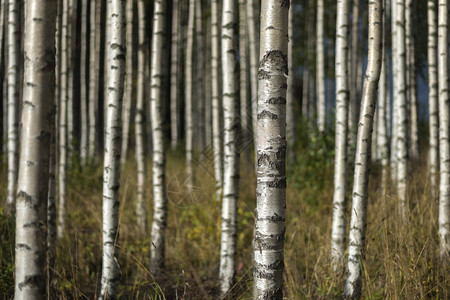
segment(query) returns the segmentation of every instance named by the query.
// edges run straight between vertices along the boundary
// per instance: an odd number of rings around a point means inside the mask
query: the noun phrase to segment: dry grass
[[[220,203],[214,199],[214,182],[210,167],[197,166],[194,190],[190,192],[185,185],[183,156],[171,153],[167,162],[167,178],[169,202],[169,219],[167,231],[165,271],[154,278],[149,273],[149,231],[139,232],[135,213],[136,167],[132,160],[128,162],[122,175],[120,235],[118,248],[122,277],[118,295],[124,299],[216,299],[220,240]],[[411,173],[409,192],[411,214],[409,224],[402,226],[398,223],[397,200],[391,191],[383,195],[379,188],[379,169],[373,168],[371,179],[363,286],[363,294],[365,299],[450,299],[449,268],[445,269],[438,259],[437,212],[437,201],[430,196],[426,167],[422,160],[415,163]],[[334,274],[329,262],[333,179],[332,153],[318,152],[311,146],[300,146],[298,162],[289,166],[286,243],[285,248],[285,299],[325,299],[342,298],[344,274]],[[67,235],[58,243],[56,267],[59,299],[94,299],[97,295],[100,282],[101,260],[101,168],[88,167],[83,169],[75,167],[70,171],[67,216]],[[239,206],[237,283],[231,293],[232,299],[249,299],[252,292],[252,244],[255,201],[255,179],[251,164],[243,161],[241,173],[241,193]],[[0,293],[7,297],[13,293],[12,276],[13,222],[0,214],[0,236],[2,243],[0,258]],[[149,175],[147,194],[148,221],[152,219],[151,179]],[[0,195],[5,196],[5,186],[2,179]]]

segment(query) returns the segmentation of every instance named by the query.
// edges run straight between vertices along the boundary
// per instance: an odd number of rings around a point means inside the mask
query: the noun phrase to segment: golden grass
[[[167,180],[169,203],[169,216],[166,245],[166,266],[164,272],[154,278],[149,274],[150,225],[145,233],[138,230],[135,213],[136,167],[133,161],[127,162],[121,180],[121,209],[120,232],[118,248],[122,277],[118,295],[124,299],[216,299],[218,295],[217,283],[219,260],[220,234],[220,204],[214,197],[215,188],[211,165],[197,167],[194,189],[190,192],[185,185],[184,160],[181,155],[171,154],[167,161]],[[411,173],[409,192],[411,214],[409,222],[405,227],[398,223],[397,200],[391,189],[383,195],[379,188],[379,169],[375,167],[371,175],[366,246],[366,258],[363,268],[363,298],[368,299],[450,299],[449,269],[438,261],[437,201],[430,196],[426,167],[423,160],[415,163]],[[287,198],[287,224],[285,248],[285,299],[341,299],[345,275],[333,273],[329,258],[332,202],[333,166],[327,160],[319,171],[309,167],[309,162],[302,162],[289,167]],[[68,183],[67,220],[67,235],[58,243],[55,271],[57,275],[59,299],[93,299],[98,295],[101,267],[101,205],[102,171],[100,167],[75,168],[71,170]],[[249,299],[252,293],[252,245],[255,202],[255,177],[251,165],[243,161],[241,172],[238,233],[237,282],[229,297],[235,299]],[[12,254],[9,250],[15,241],[11,237],[13,228],[1,228],[2,244],[0,292],[10,296],[13,292],[12,281],[4,277],[11,273]],[[151,177],[147,176],[147,216],[150,224],[152,217]],[[3,182],[0,186],[0,195],[5,195]],[[308,172],[315,174],[320,178],[308,178]],[[148,164],[147,174],[151,174],[151,165]],[[3,219],[0,225],[8,224],[1,213]],[[296,168],[306,170],[297,173]]]

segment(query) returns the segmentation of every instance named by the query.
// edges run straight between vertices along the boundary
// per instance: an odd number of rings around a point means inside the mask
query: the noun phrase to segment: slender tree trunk
[[[69,4],[68,0],[63,0],[62,7],[61,44],[61,63],[60,86],[61,86],[60,93],[59,120],[59,140],[58,183],[58,214],[57,235],[58,239],[62,238],[65,228],[65,209],[66,187],[67,155],[67,112],[68,90],[68,42],[69,38],[68,31],[68,12]]]
[[[17,0],[8,0],[8,42],[7,46],[8,58],[8,65],[7,69],[8,74],[7,78],[8,86],[8,180],[6,205],[7,205],[7,213],[13,213],[15,204],[15,196],[17,184],[19,135],[18,128],[19,85],[19,65],[20,45],[19,41],[20,34],[19,30],[20,26],[19,21],[20,5]]]
[[[362,281],[362,263],[364,259],[365,236],[367,212],[368,189],[370,164],[371,138],[377,95],[378,82],[380,76],[382,61],[382,20],[383,8],[381,0],[375,0],[368,3],[369,7],[368,54],[368,64],[366,72],[362,96],[362,108],[359,120],[357,139],[352,202],[352,209],[349,236],[347,275],[344,292],[344,298],[358,299],[361,297]]]
[[[195,88],[193,89],[195,102],[194,115],[197,132],[194,136],[195,143],[201,152],[205,147],[205,125],[204,112],[205,108],[204,85],[204,76],[203,78],[204,70],[204,55],[203,42],[202,11],[202,0],[196,0],[195,24],[195,47],[196,49],[194,62],[196,63],[195,68]]]
[[[167,200],[165,176],[165,165],[166,161],[165,154],[163,125],[162,110],[162,87],[163,78],[162,60],[164,45],[167,33],[166,31],[165,20],[167,13],[167,6],[165,0],[156,0],[153,21],[153,29],[151,65],[151,101],[152,123],[153,147],[153,165],[152,163],[154,211],[152,226],[151,239],[150,272],[155,274],[164,267],[165,255],[165,232],[167,225]]]
[[[347,172],[347,136],[348,124],[347,120],[348,116],[349,90],[348,63],[347,65],[348,51],[348,29],[349,17],[348,13],[349,5],[349,0],[339,0],[337,4],[336,43],[336,60],[335,64],[336,80],[336,119],[335,156],[334,189],[333,201],[334,205],[331,240],[331,253],[332,263],[336,272],[343,268],[345,239],[346,231],[345,227],[346,223],[345,215],[346,213],[346,201],[345,196],[346,192]]]
[[[186,83],[185,90],[185,119],[186,141],[186,162],[187,184],[188,188],[191,189],[194,181],[193,164],[192,160],[193,158],[193,118],[192,120],[193,107],[192,106],[193,102],[192,98],[193,94],[193,72],[192,68],[193,60],[194,27],[195,7],[195,0],[189,0],[189,9],[187,41],[186,51],[185,76]]]
[[[75,142],[74,137],[74,74],[74,67],[76,63],[76,50],[76,30],[77,8],[78,0],[69,0],[69,7],[68,34],[69,38],[68,43],[68,75],[67,108],[67,138],[68,146],[67,151],[69,162],[70,162],[73,156],[74,146]]]
[[[395,20],[396,34],[393,38],[393,44],[396,49],[393,59],[397,65],[398,76],[393,80],[395,100],[394,104],[397,110],[397,119],[393,119],[396,123],[396,146],[395,150],[396,154],[397,176],[397,192],[399,199],[399,210],[402,221],[406,221],[408,212],[406,195],[407,177],[407,163],[408,155],[407,146],[408,142],[407,129],[407,112],[406,89],[406,57],[405,53],[406,49],[405,44],[405,12],[404,10],[405,0],[395,0],[395,14],[392,15]]]
[[[439,136],[440,172],[439,215],[439,221],[440,253],[441,259],[445,260],[447,266],[450,261],[450,147],[449,143],[450,135],[450,128],[449,111],[450,107],[449,100],[449,83],[448,37],[449,33],[448,28],[448,0],[439,0],[438,5],[438,64],[439,106]]]
[[[178,88],[179,80],[178,76],[179,70],[179,41],[180,22],[178,16],[178,0],[174,0],[172,10],[172,21],[171,44],[171,50],[170,79],[171,80],[170,97],[171,115],[170,113],[171,127],[171,146],[172,150],[176,149],[179,139],[179,116],[178,118],[179,110],[179,105],[178,103],[179,99]]]
[[[246,161],[248,162],[250,158],[250,154],[249,150],[246,146],[250,137],[249,123],[251,119],[251,111],[250,102],[248,97],[249,93],[248,70],[248,41],[247,28],[246,5],[244,0],[239,0],[239,71],[240,72],[239,79],[240,110],[241,128],[241,150],[245,153]]]
[[[237,97],[237,90],[235,78],[236,66],[236,56],[234,28],[235,24],[235,5],[234,0],[224,0],[222,11],[222,28],[221,37],[222,47],[221,47],[223,91],[222,92],[224,116],[224,189],[222,206],[221,227],[220,273],[219,276],[221,293],[225,294],[232,288],[234,281],[236,265],[237,223],[237,204],[239,196],[239,149],[238,145],[239,129],[239,103]]]
[[[257,162],[257,185],[256,189],[257,201],[255,229],[254,256],[254,299],[283,299],[282,288],[283,284],[284,246],[286,202],[286,90],[281,87],[286,85],[286,76],[288,72],[287,52],[288,42],[288,13],[289,5],[280,5],[280,1],[274,0],[263,0],[261,10],[261,44],[259,70],[258,116],[256,136]]]
[[[293,163],[295,159],[295,152],[294,148],[296,135],[295,134],[295,122],[294,87],[294,77],[293,54],[293,44],[294,40],[293,31],[293,1],[291,1],[291,9],[289,10],[289,14],[288,33],[289,37],[288,50],[288,66],[289,76],[287,80],[287,113],[286,117],[287,125],[287,129],[288,157],[289,163]]]
[[[24,83],[24,96],[22,118],[22,133],[18,181],[18,189],[16,207],[15,273],[15,299],[46,299],[47,265],[46,255],[47,247],[47,209],[51,128],[51,112],[54,101],[55,75],[55,26],[57,2],[53,0],[45,1],[30,0],[25,3],[26,11],[24,45]],[[51,66],[46,69],[41,66]]]
[[[437,33],[438,29],[437,25],[436,0],[428,0],[428,72],[429,102],[429,150],[430,183],[430,188],[432,195],[435,195],[438,186],[437,177],[439,170],[439,123],[438,90],[437,63],[438,63],[436,54],[437,44]]]
[[[406,63],[408,67],[407,81],[408,85],[407,91],[408,95],[408,101],[410,105],[410,113],[409,117],[410,123],[410,148],[411,158],[418,159],[419,157],[419,147],[418,124],[418,105],[416,89],[417,90],[416,76],[415,43],[415,28],[417,27],[415,17],[415,5],[413,0],[406,0],[406,6],[407,8],[405,12],[406,24],[406,47],[407,59]]]
[[[325,120],[326,111],[325,80],[325,64],[324,41],[324,5],[323,0],[317,0],[317,36],[316,55],[317,59],[316,63],[317,73],[317,100],[318,108],[317,112],[318,124],[319,131],[324,131],[326,119]]]
[[[6,63],[7,58],[5,54],[1,55],[6,47],[7,39],[6,29],[7,21],[6,12],[7,8],[6,1],[0,1],[0,69],[1,69],[0,73],[3,79],[5,76],[5,69]],[[4,81],[0,83],[2,90],[2,125],[1,123],[2,128],[1,145],[2,143],[1,153],[3,154],[7,153],[7,107],[7,92],[5,87],[7,84],[6,80],[2,80]],[[14,209],[15,204],[12,208]]]
[[[124,87],[126,47],[125,38],[125,0],[111,0],[109,10],[110,26],[110,42],[107,49],[111,58],[111,64],[108,68],[107,121],[107,125],[105,129],[105,145],[104,162],[103,185],[103,250],[102,269],[101,290],[99,299],[115,297],[116,286],[120,278],[116,246],[118,235],[119,197],[119,192],[121,137],[122,130],[121,125],[121,121],[122,99]]]
[[[258,83],[258,49],[256,40],[257,34],[255,15],[255,5],[254,0],[248,0],[246,9],[249,44],[249,57],[250,79],[250,94],[252,114],[252,120],[253,136],[256,132],[257,122],[257,105]]]
[[[96,135],[96,121],[97,119],[96,108],[98,101],[98,90],[99,74],[97,66],[100,59],[97,49],[100,43],[100,36],[97,35],[97,15],[99,11],[99,5],[101,5],[101,0],[91,0],[90,5],[90,33],[89,56],[89,95],[88,99],[89,111],[89,126],[88,149],[88,157],[91,163],[95,155]]]
[[[137,97],[135,121],[136,149],[137,173],[137,198],[136,207],[137,223],[140,229],[144,232],[146,227],[146,211],[144,203],[145,195],[146,162],[145,147],[145,132],[144,128],[145,124],[145,106],[144,102],[145,94],[145,76],[146,54],[145,49],[146,43],[145,32],[146,22],[145,5],[144,0],[139,0],[138,5],[138,41],[139,45],[138,50],[137,89]]]
[[[380,77],[378,96],[377,117],[377,125],[378,127],[376,132],[377,138],[378,159],[380,160],[382,168],[382,175],[381,184],[383,193],[386,191],[387,175],[389,160],[388,122],[387,117],[388,108],[390,105],[390,93],[388,87],[388,73],[387,68],[389,67],[388,62],[388,57],[386,47],[387,42],[386,27],[386,13],[382,17],[383,27],[383,40],[382,61],[382,65]],[[384,6],[386,12],[387,6],[385,4]],[[384,4],[386,3],[385,0],[382,0]]]
[[[121,165],[125,164],[127,157],[127,153],[129,142],[129,137],[131,118],[131,108],[133,100],[133,33],[133,1],[126,1],[126,41],[127,45],[126,54],[127,59],[126,62],[126,70],[125,89],[123,111],[123,129],[122,134],[121,157]]]
[[[213,143],[212,138],[212,102],[211,98],[212,92],[211,90],[212,86],[212,81],[211,76],[205,76],[204,79],[205,101],[205,133],[206,139],[205,141],[208,148],[212,148],[211,147]],[[207,30],[205,31],[204,45],[205,53],[205,67],[204,71],[206,75],[211,71],[211,30],[209,30],[211,27],[211,16],[209,15],[206,20],[206,26]],[[206,8],[210,12],[210,6]]]
[[[392,107],[392,129],[390,158],[390,168],[391,180],[394,187],[397,180],[397,156],[398,126],[398,111],[396,89],[396,84],[399,80],[399,63],[397,59],[398,55],[398,50],[396,46],[394,46],[398,35],[397,30],[398,28],[396,24],[396,15],[395,10],[397,5],[396,2],[398,0],[391,0],[391,14],[392,48],[391,52],[392,58],[392,88],[393,92]]]
[[[211,100],[212,100],[213,144],[214,158],[214,166],[216,186],[216,194],[218,199],[221,199],[222,189],[223,166],[221,140],[220,119],[220,103],[219,96],[220,92],[219,73],[219,33],[218,16],[219,12],[218,7],[218,0],[212,0],[211,5],[211,64],[212,92]]]
[[[352,19],[351,44],[351,48],[350,55],[348,60],[351,65],[349,69],[351,75],[350,92],[349,114],[348,119],[349,141],[349,154],[353,155],[352,150],[355,144],[357,127],[356,125],[358,120],[359,112],[359,102],[360,96],[358,92],[360,84],[360,76],[358,76],[358,66],[360,62],[359,57],[359,35],[360,21],[359,23],[360,15],[360,0],[353,0],[352,11]]]
[[[87,42],[88,37],[87,30],[87,12],[88,8],[87,0],[81,0],[81,38],[80,61],[80,117],[81,127],[80,150],[80,154],[81,164],[83,165],[86,163],[88,147],[88,108],[87,103],[88,99],[87,78],[88,73],[86,68],[87,64],[88,55]]]

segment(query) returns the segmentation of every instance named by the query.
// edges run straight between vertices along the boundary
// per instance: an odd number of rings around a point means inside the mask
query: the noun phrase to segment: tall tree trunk
[[[58,146],[59,150],[58,173],[58,214],[57,235],[58,239],[62,238],[65,228],[65,209],[66,187],[67,157],[67,112],[68,90],[68,42],[69,38],[68,31],[68,19],[69,0],[63,0],[62,5],[61,45],[61,63],[60,86],[61,86],[60,93],[60,105],[58,110],[59,116],[59,139],[58,137],[59,144]]]
[[[368,64],[365,76],[362,97],[362,107],[358,127],[353,189],[352,198],[352,209],[349,236],[347,275],[344,292],[344,297],[358,300],[361,296],[362,282],[362,262],[364,258],[365,236],[367,212],[368,189],[370,164],[371,138],[377,95],[378,82],[380,77],[382,57],[382,20],[383,8],[381,0],[369,1],[369,10],[368,51]]]
[[[196,0],[189,0],[189,15],[188,20],[186,53],[185,74],[185,79],[186,83],[185,90],[185,120],[186,142],[186,161],[187,185],[189,189],[191,189],[194,181],[193,162],[192,163],[193,155],[193,121],[192,116],[193,110],[192,106],[193,102],[192,98],[193,94],[193,69],[192,71],[193,57],[194,31],[195,4]]]
[[[151,239],[150,272],[155,274],[164,267],[165,247],[165,232],[167,225],[167,198],[165,176],[165,166],[166,162],[164,140],[162,109],[163,98],[162,97],[162,89],[163,75],[162,60],[164,45],[167,33],[166,31],[165,20],[167,13],[167,6],[165,0],[156,0],[155,5],[153,23],[153,29],[151,65],[151,101],[152,123],[153,147],[153,165],[152,163],[154,211],[152,226]]]
[[[418,106],[416,90],[417,90],[416,75],[415,50],[415,36],[414,36],[416,24],[415,15],[415,6],[413,0],[407,0],[406,3],[405,17],[406,25],[406,50],[407,80],[407,96],[410,110],[408,118],[410,121],[410,138],[409,136],[411,158],[418,159],[419,157],[419,147],[418,124]]]
[[[257,34],[256,23],[258,18],[255,19],[255,5],[254,0],[248,0],[246,10],[247,18],[247,22],[249,42],[249,57],[250,79],[250,94],[252,114],[252,122],[253,136],[255,137],[256,130],[257,124],[257,110],[258,76],[258,55]]]
[[[126,54],[127,59],[126,62],[126,70],[125,89],[123,111],[123,127],[122,134],[121,157],[121,165],[123,165],[127,158],[127,153],[129,142],[129,135],[131,119],[131,108],[133,100],[133,1],[126,1],[126,41],[127,45]]]
[[[241,131],[240,142],[242,150],[245,154],[247,163],[250,159],[250,153],[248,147],[246,147],[250,138],[249,122],[250,122],[251,111],[250,102],[248,97],[249,93],[248,71],[248,43],[247,26],[246,5],[244,0],[239,0],[239,64],[239,85],[240,107]]]
[[[449,73],[448,44],[448,0],[439,0],[438,5],[438,65],[439,105],[439,127],[440,181],[439,206],[439,218],[440,256],[445,261],[447,266],[450,261],[450,147],[449,143],[450,135],[450,126],[449,111],[450,107],[449,100]]]
[[[407,177],[407,163],[408,155],[407,146],[408,142],[407,129],[407,112],[406,89],[406,68],[405,21],[405,12],[404,10],[405,0],[395,0],[395,14],[391,17],[395,18],[396,34],[393,38],[393,45],[396,49],[393,59],[396,65],[398,74],[394,77],[393,86],[395,98],[394,104],[397,111],[397,119],[393,119],[396,123],[396,146],[395,151],[396,155],[397,175],[397,192],[399,199],[399,210],[402,221],[406,221],[408,211],[406,195]]]
[[[335,64],[336,88],[336,108],[335,159],[334,182],[334,192],[333,201],[334,205],[333,216],[331,240],[331,256],[335,270],[337,271],[343,267],[345,238],[346,231],[345,227],[346,223],[345,214],[346,216],[346,201],[345,196],[346,192],[347,172],[347,137],[348,123],[349,83],[347,57],[348,59],[348,29],[349,17],[348,13],[349,5],[349,0],[339,0],[337,4],[336,43],[336,60]]]
[[[432,195],[435,195],[438,186],[437,177],[439,170],[439,123],[438,90],[437,63],[438,63],[436,54],[437,42],[437,33],[438,29],[437,25],[436,0],[428,0],[428,73],[429,103],[429,156],[430,178],[430,188]]]
[[[74,135],[74,126],[75,128],[74,119],[74,67],[76,63],[76,35],[77,25],[76,27],[77,19],[77,8],[78,0],[69,0],[69,7],[68,34],[69,38],[68,43],[68,75],[67,108],[67,138],[68,146],[67,151],[69,162],[71,162],[73,155],[75,142]]]
[[[196,51],[194,60],[196,64],[195,67],[195,88],[193,89],[195,102],[194,113],[196,131],[196,133],[194,136],[194,140],[198,150],[202,151],[205,147],[205,124],[204,115],[205,103],[203,78],[204,68],[204,55],[203,42],[202,11],[202,0],[196,0],[195,25],[195,47]]]
[[[20,5],[17,0],[8,0],[8,43],[7,47],[8,57],[7,77],[8,87],[8,157],[8,180],[6,205],[9,213],[13,213],[15,204],[15,196],[17,184],[19,135],[18,130],[18,124],[19,88],[19,66],[20,44],[19,42],[20,34],[19,30],[20,26],[19,21]]]
[[[91,163],[95,155],[96,143],[96,129],[97,119],[96,108],[98,105],[98,86],[99,78],[98,65],[100,58],[98,49],[100,44],[100,37],[97,33],[97,19],[99,19],[98,15],[100,10],[101,0],[91,0],[90,5],[90,29],[89,60],[89,95],[88,99],[89,107],[89,127],[88,150],[88,157]]]
[[[286,75],[288,71],[287,53],[288,41],[288,13],[289,5],[280,5],[279,0],[263,0],[261,10],[261,43],[259,71],[258,115],[256,137],[257,163],[257,184],[256,189],[257,201],[255,229],[254,256],[254,299],[282,299],[283,295],[282,288],[283,282],[284,246],[286,202],[286,89],[280,87],[286,86]]]
[[[382,18],[383,26],[383,40],[382,61],[382,65],[380,77],[378,96],[377,115],[377,125],[378,127],[376,132],[377,136],[377,146],[378,150],[377,154],[382,166],[382,173],[381,184],[383,193],[386,191],[387,175],[389,160],[389,150],[388,127],[387,115],[389,111],[388,108],[390,105],[390,93],[388,87],[388,54],[386,48],[387,43],[386,18],[386,10],[389,8],[385,5],[387,0],[382,0],[385,8],[385,13]]]
[[[5,70],[7,55],[2,54],[5,48],[6,48],[7,38],[6,30],[7,20],[6,12],[7,8],[6,1],[0,1],[0,74],[4,79],[5,75]],[[7,85],[7,81],[3,80],[0,84],[1,84],[2,94],[2,117],[1,148],[1,153],[3,154],[7,153],[7,118],[7,88],[5,88]]]
[[[326,101],[325,90],[325,64],[324,41],[324,0],[317,0],[317,36],[316,55],[317,59],[316,64],[317,72],[316,70],[317,82],[317,104],[318,110],[317,109],[318,126],[320,132],[325,130]]]
[[[220,264],[220,272],[219,276],[221,293],[225,294],[232,288],[234,281],[236,265],[237,223],[237,204],[239,196],[239,149],[238,145],[239,131],[239,103],[237,97],[237,88],[235,79],[236,65],[235,34],[234,32],[235,18],[235,5],[234,0],[224,0],[222,11],[222,25],[221,40],[222,44],[221,48],[223,89],[222,93],[224,116],[224,167],[223,196],[221,222],[221,241]]]
[[[171,53],[170,76],[170,103],[171,111],[170,115],[171,125],[171,146],[172,150],[176,149],[179,139],[180,134],[179,133],[179,96],[178,91],[179,79],[178,75],[179,71],[179,32],[181,27],[178,15],[179,8],[178,7],[178,0],[174,0],[172,6],[172,21],[171,44]]]
[[[24,60],[24,96],[22,117],[21,121],[22,129],[21,149],[20,153],[16,211],[15,269],[15,299],[46,299],[47,265],[46,255],[47,247],[47,209],[51,128],[51,112],[54,101],[55,77],[55,26],[57,2],[53,0],[45,1],[30,0],[25,3],[26,14],[25,12]],[[51,66],[46,68],[41,66]]]
[[[138,3],[138,54],[137,85],[137,97],[135,121],[136,149],[137,173],[137,198],[136,207],[137,223],[140,229],[144,232],[146,227],[146,211],[144,203],[145,195],[146,162],[145,147],[145,99],[145,66],[147,61],[146,58],[146,41],[145,32],[146,22],[145,5],[144,0],[139,0]]]
[[[120,167],[121,135],[122,131],[121,124],[122,99],[124,87],[126,47],[125,38],[125,0],[111,0],[110,5],[108,18],[110,19],[110,42],[107,49],[111,58],[111,63],[108,67],[107,121],[107,125],[105,129],[105,146],[104,161],[103,184],[103,248],[102,269],[101,290],[99,299],[111,298],[115,297],[116,286],[120,277],[115,244],[117,243],[118,235],[119,199],[119,189]]]
[[[211,76],[205,76],[210,72],[211,68],[211,30],[209,30],[211,27],[211,16],[209,15],[206,19],[206,26],[207,30],[205,31],[204,45],[205,53],[205,67],[204,71],[206,75],[205,75],[204,79],[205,101],[205,133],[206,139],[205,141],[208,148],[212,148],[211,147],[213,143],[212,138],[212,102],[211,97],[212,93],[211,91],[212,85],[212,81]],[[205,9],[210,11],[210,6]]]
[[[211,62],[212,94],[211,98],[212,102],[212,122],[214,161],[214,166],[216,186],[216,194],[218,199],[220,199],[222,192],[223,164],[222,155],[220,121],[220,103],[219,96],[220,98],[219,67],[219,31],[218,16],[219,12],[218,5],[218,0],[212,0],[211,5]]]
[[[87,64],[88,55],[87,42],[88,37],[87,30],[87,13],[88,9],[87,5],[87,0],[81,0],[81,31],[80,68],[80,121],[81,125],[80,138],[80,156],[81,164],[83,165],[86,163],[88,147],[88,108],[87,103],[88,99],[87,78],[88,73],[86,68]]]
[[[359,54],[359,50],[358,52],[360,41],[359,42],[360,22],[360,0],[353,0],[352,9],[351,42],[350,49],[350,53],[348,61],[350,64],[349,70],[351,75],[350,92],[349,114],[348,119],[349,143],[349,154],[353,155],[352,149],[354,149],[356,137],[357,125],[358,118],[359,114],[359,101],[360,97],[359,92],[360,81],[361,77],[358,74],[358,67],[360,63]]]
[[[287,129],[288,157],[289,163],[293,163],[295,158],[295,152],[294,148],[296,135],[295,134],[295,124],[294,85],[294,77],[293,54],[293,44],[294,40],[293,29],[293,13],[294,1],[291,1],[291,9],[289,10],[288,37],[289,41],[288,46],[288,68],[289,76],[287,80],[287,116],[286,114]]]

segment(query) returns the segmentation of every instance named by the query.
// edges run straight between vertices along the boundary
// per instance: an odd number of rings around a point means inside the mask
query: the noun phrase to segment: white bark
[[[438,94],[437,59],[436,51],[437,47],[437,33],[438,29],[437,27],[436,0],[428,0],[428,67],[429,109],[429,157],[430,179],[430,189],[433,196],[437,191],[438,181],[437,177],[439,170],[439,123],[438,100]]]
[[[294,40],[293,31],[293,1],[291,1],[291,8],[289,11],[288,36],[289,41],[288,46],[288,68],[289,76],[287,80],[287,114],[286,118],[287,126],[287,139],[288,147],[287,154],[288,152],[289,163],[293,163],[295,158],[295,152],[294,148],[296,135],[295,134],[295,122],[294,87],[294,77],[293,54],[293,44]]]
[[[254,0],[248,0],[246,10],[247,18],[247,22],[249,42],[249,57],[250,79],[250,94],[252,114],[252,121],[253,135],[255,136],[257,124],[257,118],[258,76],[258,51],[256,22],[260,19],[258,18],[255,19],[255,5]]]
[[[288,71],[287,53],[288,41],[288,13],[289,1],[263,0],[261,10],[261,43],[259,72],[258,114],[256,136],[257,164],[257,183],[256,190],[257,200],[254,249],[254,299],[282,299],[283,295],[284,244],[286,205],[286,79]]]
[[[378,82],[380,76],[382,60],[382,20],[383,8],[381,0],[369,1],[368,56],[368,64],[365,77],[362,95],[362,107],[359,120],[357,139],[352,200],[352,208],[349,235],[347,274],[344,291],[344,298],[358,299],[361,297],[362,281],[362,262],[364,258],[365,236],[367,209],[368,192],[371,148],[371,138],[377,95]]]
[[[438,220],[439,226],[440,250],[440,255],[443,260],[446,259],[447,265],[450,260],[450,147],[449,143],[450,135],[450,115],[449,111],[450,107],[449,100],[450,100],[449,91],[449,81],[448,37],[449,33],[448,28],[448,0],[438,0],[438,73],[439,97],[439,138],[440,170],[439,216]]]
[[[98,97],[99,87],[98,89],[99,75],[98,69],[99,61],[99,52],[100,38],[99,33],[97,33],[98,27],[97,19],[99,19],[98,14],[101,3],[99,0],[91,0],[90,5],[90,30],[89,63],[89,95],[88,99],[89,121],[88,153],[89,160],[92,161],[95,155],[96,137],[96,130],[97,118],[96,109],[98,101]]]
[[[317,119],[319,131],[324,131],[325,129],[326,100],[325,91],[325,64],[324,41],[324,4],[323,0],[317,0],[317,33],[316,56],[316,61],[317,91]]]
[[[409,149],[412,159],[419,159],[419,147],[418,124],[418,107],[416,89],[416,76],[415,53],[415,35],[416,21],[414,17],[415,12],[414,7],[414,0],[407,0],[405,4],[406,6],[405,14],[406,32],[406,45],[407,85],[407,97],[409,105],[409,138],[410,144]]]
[[[331,239],[331,253],[332,263],[336,271],[343,266],[345,240],[346,230],[345,231],[346,220],[345,216],[346,212],[346,201],[345,196],[346,192],[347,172],[346,168],[347,162],[347,141],[348,123],[349,83],[347,57],[348,59],[348,30],[349,18],[348,14],[349,4],[349,0],[338,0],[337,7],[336,36],[336,60],[335,64],[336,80],[336,98],[335,153],[334,188],[333,202],[334,206],[333,215]]]
[[[211,69],[212,87],[211,91],[212,93],[211,97],[212,103],[212,125],[213,141],[214,163],[214,167],[216,186],[216,191],[217,199],[220,199],[222,192],[223,165],[221,141],[220,118],[220,102],[219,98],[220,94],[219,71],[219,33],[218,16],[219,12],[218,7],[218,0],[212,0],[211,5]]]
[[[222,13],[221,52],[223,89],[222,93],[224,117],[224,168],[223,197],[221,217],[221,242],[219,279],[221,293],[226,294],[231,288],[234,282],[236,263],[237,227],[237,204],[239,196],[239,150],[238,143],[239,127],[237,89],[235,78],[236,58],[235,39],[234,29],[235,23],[234,15],[235,13],[235,7],[234,0],[224,0],[223,4]]]
[[[192,163],[193,155],[193,121],[192,117],[193,109],[193,102],[192,98],[193,94],[193,72],[192,68],[193,60],[194,25],[195,9],[195,4],[196,0],[189,0],[189,15],[188,20],[186,53],[185,72],[185,119],[186,141],[186,166],[187,180],[186,182],[189,189],[191,189],[193,184],[194,178],[193,167]]]
[[[47,279],[47,211],[50,145],[51,133],[51,111],[54,99],[55,79],[55,26],[57,2],[53,0],[45,1],[30,0],[25,3],[26,11],[24,45],[24,80],[23,107],[21,123],[22,132],[16,208],[15,272],[15,299],[45,299],[47,293],[46,289]]]
[[[171,111],[170,115],[171,125],[171,146],[172,150],[176,149],[179,139],[179,106],[178,101],[179,97],[178,90],[179,78],[178,80],[179,66],[179,45],[178,41],[180,28],[181,28],[180,23],[178,16],[178,0],[173,1],[172,21],[171,44],[170,84],[170,103]]]
[[[146,20],[144,0],[138,0],[138,41],[139,45],[138,50],[137,89],[137,97],[135,121],[136,149],[137,175],[137,196],[136,209],[137,223],[142,232],[144,232],[146,227],[146,211],[144,203],[145,195],[146,162],[145,147],[145,132],[144,128],[145,124],[145,106],[144,102],[145,94],[145,76],[146,54],[145,47],[146,43],[145,32]]]
[[[8,0],[8,24],[7,28],[8,32],[8,41],[7,45],[8,59],[7,73],[8,91],[8,134],[7,138],[8,162],[8,175],[7,196],[6,203],[8,212],[13,214],[14,210],[16,188],[17,186],[19,136],[18,129],[18,125],[19,87],[19,61],[20,49],[19,39],[20,35],[19,28],[20,28],[19,19],[20,5],[17,0]]]
[[[109,9],[110,29],[110,42],[107,46],[107,50],[111,59],[108,68],[107,119],[107,125],[105,129],[105,144],[104,161],[103,184],[103,246],[102,269],[101,290],[99,299],[104,299],[107,297],[115,297],[116,286],[120,277],[115,244],[117,243],[118,233],[119,201],[119,192],[121,137],[121,120],[122,100],[124,88],[126,48],[125,39],[125,0],[112,0],[109,4],[111,5]]]
[[[126,1],[126,42],[127,46],[126,53],[127,60],[126,61],[126,69],[125,90],[123,106],[123,120],[121,154],[121,165],[125,164],[127,157],[127,153],[129,141],[129,135],[131,119],[131,108],[133,100],[133,1]]]
[[[406,56],[405,33],[405,12],[404,10],[405,0],[395,0],[395,13],[392,17],[395,19],[396,34],[393,38],[393,47],[397,49],[393,55],[393,59],[397,67],[397,71],[398,73],[393,82],[395,105],[397,112],[395,121],[396,123],[396,146],[395,151],[396,155],[397,181],[397,192],[399,199],[399,212],[403,221],[406,221],[408,211],[406,195],[407,175],[407,161],[408,157],[407,144],[408,137],[407,132],[407,110],[406,87]]]
[[[80,64],[80,121],[81,125],[80,150],[80,154],[81,164],[83,165],[86,163],[88,147],[88,108],[87,103],[88,99],[87,78],[87,74],[88,74],[86,66],[88,54],[87,43],[88,36],[87,33],[87,10],[88,0],[81,0],[81,35]]]
[[[153,180],[153,188],[154,210],[151,235],[150,266],[149,271],[154,274],[162,269],[164,265],[165,247],[165,232],[167,225],[167,198],[165,176],[165,166],[166,160],[165,153],[162,111],[163,98],[162,97],[162,81],[163,74],[162,61],[164,45],[167,33],[165,27],[165,20],[167,13],[167,5],[165,0],[155,0],[155,6],[153,22],[153,30],[151,64],[151,100],[153,147],[153,162],[152,166]]]
[[[65,209],[66,187],[67,155],[67,116],[68,84],[68,38],[69,40],[68,31],[68,0],[63,0],[62,5],[61,45],[61,62],[60,85],[60,105],[58,110],[59,116],[59,135],[58,139],[59,143],[58,147],[59,151],[58,172],[58,212],[57,235],[58,239],[62,238],[65,228]]]

